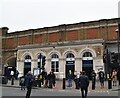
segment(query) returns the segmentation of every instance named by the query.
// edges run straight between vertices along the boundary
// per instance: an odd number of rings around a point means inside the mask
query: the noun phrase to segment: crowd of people
[[[46,88],[54,88],[56,83],[56,77],[53,71],[52,71],[49,73],[46,72],[46,70],[43,70],[39,75],[35,76],[32,75],[31,72],[29,72],[24,76],[20,78],[20,80],[21,90],[25,90],[26,87],[27,89],[26,98],[29,98],[31,91],[32,86],[36,86],[41,87],[41,85]],[[68,81],[67,85],[68,83],[67,87],[72,88],[73,86],[73,81],[75,85],[75,89],[81,89],[81,93],[83,97],[81,98],[86,98],[88,92],[89,82],[89,78],[86,74],[85,71],[79,72],[79,73],[76,71],[75,70],[73,74],[71,70],[69,70],[69,72],[67,76],[67,81]],[[100,83],[100,86],[102,90],[104,87],[104,82],[106,78],[107,78],[105,73],[103,73],[105,72],[99,69],[97,73],[93,70],[91,74],[92,88],[93,91],[96,87],[96,81],[97,79]],[[117,86],[117,81],[118,73],[114,68],[111,74],[111,77],[113,86]]]
[[[33,86],[38,87],[44,86],[46,88],[54,88],[56,83],[55,79],[56,81],[56,77],[53,71],[52,71],[49,73],[47,73],[44,69],[39,75],[33,76],[34,78]],[[25,85],[25,77],[21,77],[20,80],[21,90],[23,90]]]

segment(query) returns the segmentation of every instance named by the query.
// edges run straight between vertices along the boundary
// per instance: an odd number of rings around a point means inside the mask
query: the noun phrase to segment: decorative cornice
[[[18,46],[17,50],[18,49],[26,49],[39,48],[53,47],[55,46],[56,47],[63,46],[76,45],[81,45],[85,44],[83,45],[88,44],[99,44],[100,43],[101,44],[105,41],[102,39],[96,39],[92,40],[85,40],[73,41],[69,41],[63,42],[60,44],[56,43],[44,44],[38,44],[30,45],[26,45]]]

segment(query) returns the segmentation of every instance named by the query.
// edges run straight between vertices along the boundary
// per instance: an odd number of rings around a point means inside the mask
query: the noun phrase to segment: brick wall
[[[86,29],[86,39],[95,39],[100,38],[98,28],[95,28],[91,29]]]
[[[111,26],[110,28],[109,26],[108,38],[108,40],[113,40],[117,39],[117,35],[116,31],[115,31],[117,27],[115,26]]]
[[[7,38],[7,39],[3,41],[5,41],[3,45],[4,48],[9,49],[14,49],[16,46],[16,42],[15,38]],[[4,47],[4,45],[5,45],[5,46]]]
[[[36,44],[38,44],[42,43],[42,34],[36,34],[38,35],[34,35],[33,40],[34,38],[33,42]]]
[[[48,39],[49,42],[57,42],[59,40],[58,37],[58,32],[53,32],[55,33],[50,33]]]
[[[70,41],[74,40],[78,40],[78,31],[70,31],[68,32],[67,33],[67,40]]]

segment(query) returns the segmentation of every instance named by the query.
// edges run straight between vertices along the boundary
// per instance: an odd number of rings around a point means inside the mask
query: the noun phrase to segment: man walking
[[[81,90],[82,98],[87,98],[88,89],[89,83],[89,79],[87,75],[86,75],[84,71],[83,70],[82,74],[79,79]]]
[[[34,78],[30,71],[29,71],[25,77],[25,84],[27,88],[26,98],[30,98],[30,97],[32,86],[34,79]]]

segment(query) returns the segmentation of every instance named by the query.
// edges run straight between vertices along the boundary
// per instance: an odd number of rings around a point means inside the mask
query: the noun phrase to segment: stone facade
[[[117,18],[113,19],[107,19],[95,21],[86,22],[82,23],[70,24],[66,24],[57,26],[34,29],[31,29],[22,31],[18,31],[9,33],[7,32],[8,28],[2,28],[3,37],[2,39],[3,59],[3,65],[7,63],[10,66],[15,66],[18,70],[20,72],[20,76],[24,74],[24,70],[25,58],[28,54],[31,58],[31,70],[33,73],[33,69],[38,67],[38,56],[40,53],[45,56],[46,56],[46,63],[45,67],[48,73],[51,69],[51,59],[52,54],[57,54],[59,58],[58,57],[59,63],[59,72],[56,72],[57,78],[61,78],[65,77],[67,56],[68,53],[72,53],[74,56],[75,66],[75,70],[79,72],[80,71],[82,71],[83,65],[83,60],[90,59],[93,61],[93,69],[97,72],[98,69],[101,68],[104,70],[103,55],[104,50],[106,45],[112,45],[113,43],[117,44],[117,35],[115,31],[117,29],[118,23],[119,21],[120,23],[120,18]],[[91,58],[83,57],[83,54],[87,52],[91,52],[92,56]],[[10,63],[14,61],[17,61],[15,65],[12,63]]]
[[[96,71],[98,71],[98,68],[103,67],[103,71],[104,70],[104,66],[102,58],[103,50],[103,44],[102,46],[103,40],[95,40],[91,43],[89,43],[89,40],[88,42],[89,44],[83,44],[79,45],[81,44],[73,45],[75,44],[70,44],[66,46],[67,45],[60,47],[62,46],[54,46],[54,48],[51,46],[49,46],[45,48],[44,47],[42,48],[38,47],[34,48],[32,48],[34,46],[32,46],[24,47],[19,47],[17,54],[17,68],[19,71],[21,75],[23,75],[23,71],[24,67],[25,56],[30,55],[32,60],[31,61],[31,67],[32,65],[31,69],[33,72],[33,68],[37,68],[38,62],[38,58],[37,58],[40,53],[46,56],[46,61],[45,70],[46,68],[47,72],[50,72],[51,70],[51,58],[52,60],[51,55],[53,54],[57,54],[59,57],[59,72],[56,72],[56,76],[57,74],[58,78],[62,78],[65,77],[65,73],[66,59],[67,59],[66,57],[67,53],[71,53],[74,54],[75,58],[75,70],[78,72],[82,71],[82,66],[83,54],[86,52],[91,52],[91,53],[93,56],[93,69]],[[31,47],[31,49],[28,49],[28,47],[30,48]],[[84,41],[83,43],[85,43]]]

